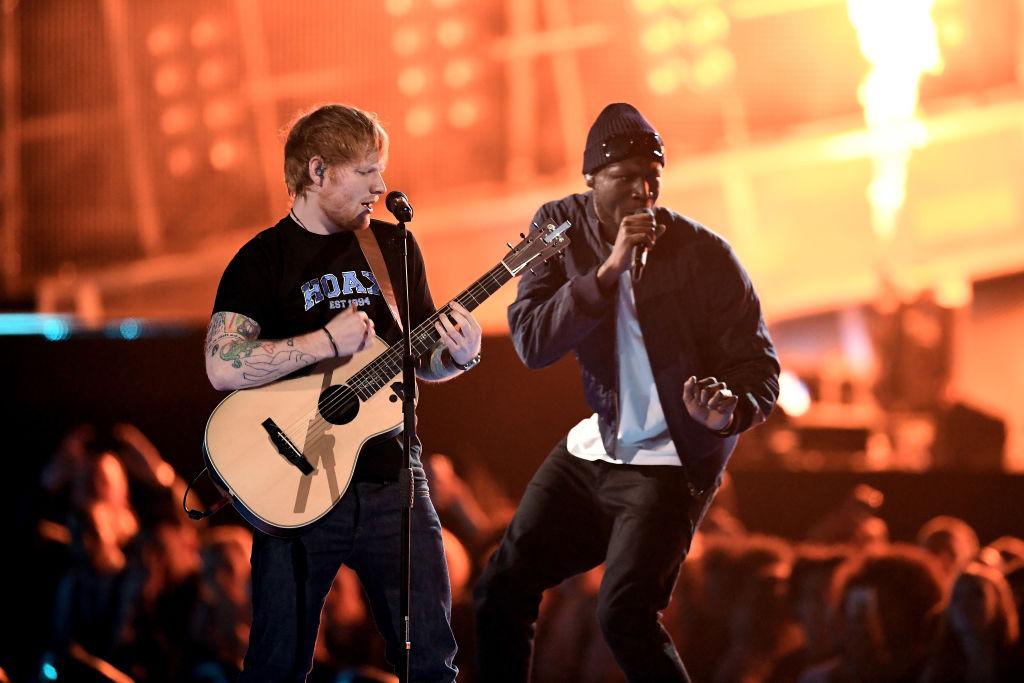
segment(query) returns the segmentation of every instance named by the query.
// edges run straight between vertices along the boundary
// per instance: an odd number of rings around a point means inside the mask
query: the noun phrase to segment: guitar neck
[[[451,304],[457,302],[471,312],[514,277],[502,261],[498,264],[413,330],[411,336],[412,354],[417,357],[431,350],[440,338],[434,326],[440,316],[448,314],[451,310]],[[401,341],[394,344],[351,377],[348,384],[362,400],[366,400],[400,374],[402,369],[403,344]]]

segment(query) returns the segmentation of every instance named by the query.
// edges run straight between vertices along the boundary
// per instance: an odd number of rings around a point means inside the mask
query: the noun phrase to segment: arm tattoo
[[[238,368],[242,368],[242,359],[250,357],[254,349],[264,346],[270,347],[266,350],[272,352],[273,348],[273,344],[266,344],[257,340],[249,341],[234,341],[226,343],[220,350],[220,359],[231,362],[233,367]]]
[[[205,347],[209,351],[216,341],[223,333],[225,325],[226,313],[222,312],[215,312],[211,318],[206,338]]]
[[[226,312],[215,312],[211,318],[206,339],[206,349],[210,356],[216,356],[218,351],[222,349],[221,354],[228,352],[230,344],[224,343],[226,338],[240,338],[245,341],[255,340],[259,335],[260,327],[255,321],[241,314]]]
[[[426,381],[431,382],[443,382],[459,372],[456,369],[447,367],[444,361],[443,355],[446,349],[444,343],[439,341],[434,347],[430,353],[423,355],[421,365],[417,372],[417,376]]]
[[[290,351],[279,351],[270,356],[262,355],[250,356],[244,362],[246,369],[243,373],[243,377],[248,381],[258,381],[272,374],[277,374],[285,364],[290,364],[297,368],[307,365],[315,361],[314,357],[297,350]]]
[[[228,363],[236,370],[241,370],[241,376],[247,384],[262,384],[316,362],[315,356],[296,348],[294,338],[277,341],[259,339],[260,325],[244,315],[228,312],[217,312],[212,316],[206,340],[206,350],[210,358],[217,358]]]
[[[244,337],[253,339],[258,336],[260,329],[258,325],[252,320],[244,316],[236,315],[238,332]]]

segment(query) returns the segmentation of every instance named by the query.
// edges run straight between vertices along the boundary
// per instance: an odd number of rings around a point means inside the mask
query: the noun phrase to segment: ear
[[[316,155],[310,158],[307,167],[308,176],[312,183],[318,187],[322,187],[326,170],[323,158],[318,155]]]
[[[593,174],[584,174],[584,179],[585,183],[588,187],[593,188],[594,186],[594,178]]]

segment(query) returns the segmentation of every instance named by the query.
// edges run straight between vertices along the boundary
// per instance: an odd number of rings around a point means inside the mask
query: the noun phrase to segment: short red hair
[[[339,104],[327,104],[299,115],[289,127],[284,152],[284,171],[286,184],[291,195],[301,196],[312,183],[308,171],[309,160],[315,156],[321,156],[327,166],[349,164],[357,161],[373,151],[380,153],[386,150],[388,143],[388,136],[375,113],[367,112],[351,106]]]

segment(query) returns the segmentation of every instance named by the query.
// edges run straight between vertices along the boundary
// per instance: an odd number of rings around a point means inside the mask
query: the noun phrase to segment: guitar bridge
[[[290,463],[300,470],[305,476],[313,473],[315,468],[311,464],[277,425],[272,418],[268,418],[261,423],[267,432],[272,442],[279,453]]]

